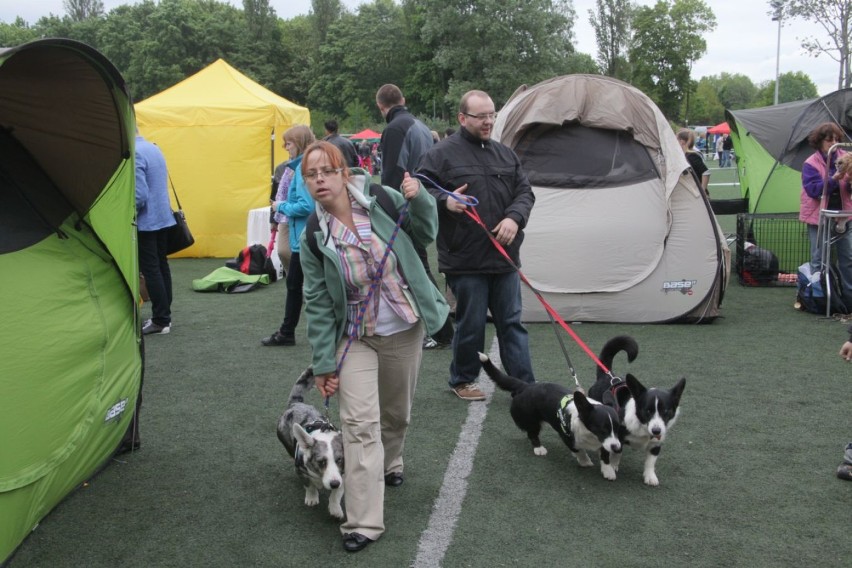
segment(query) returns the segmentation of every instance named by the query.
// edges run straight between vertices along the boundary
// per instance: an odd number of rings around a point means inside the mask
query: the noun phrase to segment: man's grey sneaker
[[[142,329],[142,335],[161,334],[168,334],[170,331],[170,324],[163,326],[155,323],[149,319],[144,322]]]
[[[431,336],[424,337],[422,348],[426,350],[437,349],[439,346],[438,342],[434,340]]]
[[[467,401],[478,401],[485,400],[486,396],[474,383],[466,383],[453,387],[453,390],[458,397]]]

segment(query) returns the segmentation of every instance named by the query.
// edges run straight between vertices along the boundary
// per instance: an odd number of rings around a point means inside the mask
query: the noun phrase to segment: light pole
[[[782,14],[781,8],[783,4],[783,0],[773,0],[771,3],[774,13],[772,21],[778,21],[777,47],[776,56],[776,70],[774,96],[774,105],[777,105],[779,101],[779,89],[780,67],[780,46],[781,36]]]

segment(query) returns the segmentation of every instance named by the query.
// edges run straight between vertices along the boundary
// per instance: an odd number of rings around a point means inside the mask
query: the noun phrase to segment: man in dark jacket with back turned
[[[398,189],[401,187],[405,172],[414,173],[424,155],[434,144],[430,129],[411,114],[405,106],[405,100],[400,88],[392,84],[385,84],[377,90],[376,103],[387,124],[381,135],[380,147],[382,158],[381,180],[383,185]],[[453,335],[452,322],[448,319],[441,331],[434,337],[425,336],[423,346],[427,349],[448,345]],[[426,248],[415,243],[415,247],[429,278],[437,287],[437,283],[431,272]]]
[[[383,163],[381,178],[381,184],[398,189],[401,185],[405,171],[413,173],[419,165],[423,156],[434,144],[430,129],[411,114],[405,106],[405,100],[401,90],[394,84],[385,84],[376,93],[376,104],[388,124],[382,132],[380,146]]]
[[[486,317],[491,312],[499,342],[501,361],[509,374],[529,383],[534,382],[526,328],[521,323],[521,292],[519,275],[490,241],[486,232],[465,214],[466,204],[426,184],[427,188],[438,200],[439,230],[437,241],[439,266],[457,300],[455,334],[449,384],[462,400],[482,400],[486,396],[473,384],[482,368],[477,353],[484,352]],[[535,198],[518,158],[511,149],[490,139],[496,116],[494,102],[483,91],[471,91],[462,96],[458,116],[461,129],[435,146],[424,156],[418,171],[458,195],[475,197],[479,202],[476,209],[487,229],[503,247],[516,265],[520,266],[519,253],[523,235]]]
[[[335,145],[342,153],[347,166],[352,167],[358,167],[359,163],[358,158],[357,151],[353,142],[339,135],[338,130],[338,124],[336,120],[329,120],[324,123],[326,135],[323,139]]]

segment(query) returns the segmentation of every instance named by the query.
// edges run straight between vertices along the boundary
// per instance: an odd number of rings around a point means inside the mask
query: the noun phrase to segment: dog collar
[[[321,432],[337,431],[330,422],[320,419],[315,421],[304,426],[304,428],[307,433],[311,433],[318,430]]]

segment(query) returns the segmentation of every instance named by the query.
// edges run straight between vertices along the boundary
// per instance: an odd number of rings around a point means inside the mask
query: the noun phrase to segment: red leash
[[[437,189],[447,194],[451,198],[458,200],[468,207],[463,212],[482,228],[494,246],[504,257],[507,261],[518,273],[522,281],[526,284],[546,310],[552,323],[558,322],[561,326],[595,363],[609,376],[613,377],[611,372],[588,346],[561,317],[556,311],[544,298],[540,291],[535,288],[486,226],[476,211],[475,207],[479,203],[473,196],[461,196],[445,189],[425,175],[415,174],[419,178],[427,182]],[[561,345],[576,385],[580,386],[576,373],[561,338],[557,332],[557,338]]]
[[[480,226],[484,230],[494,246],[504,257],[507,261],[518,273],[521,279],[530,289],[535,295],[553,320],[559,323],[560,325],[601,369],[609,375],[611,375],[611,371],[603,364],[592,350],[588,346],[561,317],[555,309],[545,300],[540,292],[531,283],[516,264],[512,260],[504,248],[487,228],[474,208],[467,208],[464,212]]]

